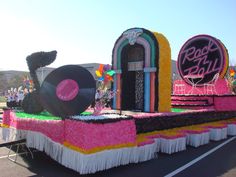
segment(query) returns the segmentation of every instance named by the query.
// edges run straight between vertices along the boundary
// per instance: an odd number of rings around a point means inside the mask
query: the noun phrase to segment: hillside
[[[10,70],[8,71],[0,71],[0,95],[1,95],[6,91],[12,87],[15,88],[17,88],[23,84],[23,79],[27,76],[29,76],[29,73],[24,71],[16,71]]]

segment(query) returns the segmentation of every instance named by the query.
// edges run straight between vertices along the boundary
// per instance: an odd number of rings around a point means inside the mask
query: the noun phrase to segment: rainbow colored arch
[[[114,79],[113,90],[118,92],[113,99],[113,109],[122,109],[121,104],[121,97],[122,83],[121,85],[122,77],[122,70],[121,61],[125,59],[122,56],[122,52],[124,48],[128,45],[134,45],[135,43],[141,45],[144,49],[144,65],[143,69],[144,75],[144,106],[143,111],[148,112],[161,112],[170,111],[171,82],[164,82],[167,80],[171,80],[171,61],[170,48],[169,44],[167,40],[163,35],[158,33],[154,33],[142,28],[132,28],[125,31],[117,40],[115,44],[113,49],[112,64],[113,69],[116,73]]]

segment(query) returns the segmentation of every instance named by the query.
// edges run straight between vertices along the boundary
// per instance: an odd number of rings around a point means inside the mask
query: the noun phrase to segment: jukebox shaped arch
[[[169,106],[166,106],[166,104],[162,104],[162,98],[159,93],[161,92],[160,87],[162,84],[159,79],[159,73],[160,69],[159,66],[160,62],[159,53],[160,52],[159,45],[157,38],[157,33],[153,33],[145,29],[141,28],[133,28],[125,31],[117,40],[113,49],[112,64],[113,68],[116,73],[114,77],[113,90],[118,92],[113,99],[113,109],[132,110],[137,110],[146,112],[165,111],[169,111],[170,107],[170,100],[169,102]],[[170,73],[167,66],[166,74],[167,78],[164,80],[168,81],[168,76]],[[169,96],[170,94],[170,89],[167,83],[167,88],[165,92],[169,90]],[[161,108],[165,106],[165,109]],[[170,58],[169,61],[170,64]]]

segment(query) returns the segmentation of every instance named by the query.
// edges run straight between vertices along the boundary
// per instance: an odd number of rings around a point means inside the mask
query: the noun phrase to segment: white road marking
[[[197,158],[191,161],[183,166],[168,174],[163,177],[171,177],[179,173],[189,167],[196,163],[207,156],[214,152],[225,145],[234,140],[236,137],[233,137],[231,138],[219,145],[207,152],[203,154]]]

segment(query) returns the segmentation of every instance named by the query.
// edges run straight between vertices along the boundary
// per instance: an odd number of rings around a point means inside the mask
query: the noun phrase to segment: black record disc
[[[49,112],[56,116],[59,116],[65,118],[72,115],[77,115],[84,111],[91,105],[95,98],[96,85],[93,77],[90,72],[86,69],[80,66],[76,65],[65,65],[54,70],[46,77],[41,86],[40,91],[41,102],[45,109]]]

